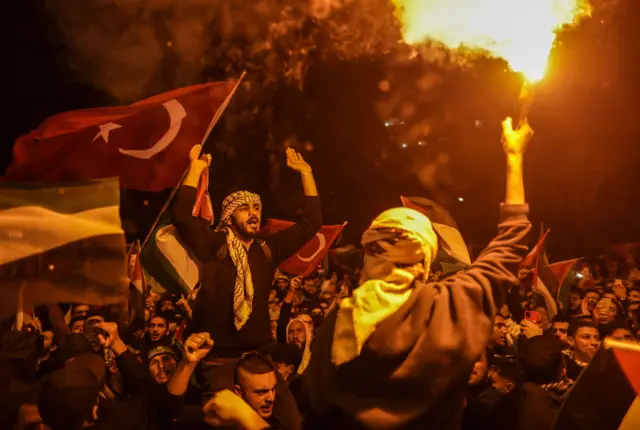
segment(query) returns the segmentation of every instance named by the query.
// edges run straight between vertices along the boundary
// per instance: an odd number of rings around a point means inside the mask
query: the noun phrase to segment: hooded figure
[[[289,330],[293,323],[296,322],[300,323],[304,327],[305,333],[305,338],[304,347],[302,351],[302,359],[296,372],[299,376],[304,372],[310,360],[311,356],[311,346],[313,334],[309,325],[302,320],[298,318],[293,318],[288,324],[286,329],[287,337],[287,343],[296,343],[289,340]]]
[[[415,280],[424,280],[428,278],[430,267],[438,251],[438,239],[429,219],[421,213],[409,208],[394,208],[379,215],[364,234],[361,242],[365,251],[363,268],[360,281],[360,286],[351,297],[342,300],[338,313],[331,360],[337,365],[344,364],[359,355],[364,344],[374,330],[375,326],[398,309],[411,295]]]
[[[514,274],[527,249],[523,239],[531,228],[526,216],[528,206],[503,204],[498,235],[474,263],[464,270],[436,282],[427,283],[430,267],[438,251],[438,239],[429,219],[421,213],[407,208],[390,209],[376,218],[361,239],[365,254],[360,285],[350,298],[343,299],[339,307],[328,314],[315,336],[312,356],[302,381],[311,409],[306,419],[314,429],[405,428],[459,429],[468,380],[475,361],[487,346],[493,326],[493,319],[509,286],[518,282]]]

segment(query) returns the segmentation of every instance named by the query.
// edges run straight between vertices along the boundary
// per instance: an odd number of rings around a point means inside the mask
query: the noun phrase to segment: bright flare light
[[[530,83],[541,80],[545,73],[550,52],[555,42],[556,32],[564,26],[578,23],[581,18],[589,15],[591,9],[587,0],[394,0],[398,10],[397,14],[403,26],[403,38],[407,44],[419,44],[429,40],[444,44],[447,48],[470,50],[506,60],[514,72],[521,72]]]

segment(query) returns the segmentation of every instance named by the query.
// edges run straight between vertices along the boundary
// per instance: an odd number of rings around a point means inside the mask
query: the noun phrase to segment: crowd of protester
[[[242,424],[254,413],[268,421],[272,417],[277,373],[288,385],[301,413],[305,413],[305,398],[299,378],[309,363],[314,336],[328,313],[343,299],[349,296],[357,279],[357,271],[339,278],[336,272],[329,276],[292,277],[279,273],[275,276],[269,299],[272,342],[265,351],[244,357],[237,363],[234,390],[219,393],[206,403],[202,412],[202,399],[207,397],[191,374],[213,344],[208,334],[188,334],[192,313],[189,299],[173,294],[150,294],[146,301],[143,325],[118,325],[123,310],[114,307],[100,308],[80,304],[38,308],[34,318],[27,321],[21,331],[16,331],[13,320],[6,320],[1,339],[2,355],[2,428],[29,429],[44,428],[43,419],[50,423],[62,422],[85,404],[99,405],[100,413],[88,418],[97,421],[93,428],[134,429],[188,429],[221,424],[207,417],[207,409],[216,409],[228,425],[251,428],[251,424]],[[508,301],[496,315],[488,347],[478,358],[469,377],[462,429],[549,428],[566,394],[598,350],[604,337],[627,341],[640,341],[640,278],[632,260],[618,266],[611,257],[608,271],[600,269],[606,260],[602,256],[594,265],[580,264],[570,295],[568,308],[551,316],[540,295],[525,286],[514,286],[511,293],[517,300]],[[77,355],[96,369],[93,374],[72,369],[64,363]],[[100,386],[98,399],[85,397],[92,385]],[[64,328],[54,319],[62,314],[64,318]],[[535,311],[536,319],[524,316],[526,311]],[[431,278],[441,278],[443,273],[435,272]]]
[[[633,255],[623,261],[601,257],[592,262],[579,262],[566,305],[544,295],[531,281],[531,268],[519,266],[528,249],[522,242],[530,229],[522,182],[522,156],[528,135],[513,136],[505,130],[505,150],[508,156],[507,193],[497,236],[468,268],[444,274],[435,262],[440,243],[426,215],[400,207],[380,214],[363,236],[364,258],[363,267],[293,278],[274,269],[315,235],[321,226],[319,200],[309,165],[294,150],[287,153],[289,167],[300,173],[307,204],[298,224],[263,240],[253,235],[260,227],[261,203],[258,195],[242,191],[225,198],[218,228],[211,230],[210,221],[192,216],[199,178],[211,161],[193,150],[190,169],[177,193],[172,220],[181,237],[202,263],[200,288],[189,296],[145,291],[144,303],[99,307],[82,304],[51,304],[3,321],[0,342],[0,428],[70,430],[85,428],[127,430],[173,430],[224,427],[250,430],[271,428],[296,429],[422,428],[503,429],[550,429],[563,400],[606,336],[625,341],[640,340],[640,276]]]

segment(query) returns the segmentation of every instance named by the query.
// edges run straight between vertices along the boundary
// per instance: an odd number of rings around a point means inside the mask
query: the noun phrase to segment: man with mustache
[[[210,222],[193,216],[193,209],[196,202],[197,186],[203,171],[209,167],[211,157],[207,155],[201,158],[199,144],[190,153],[191,164],[182,186],[178,190],[173,210],[173,223],[183,242],[199,260],[201,288],[193,306],[192,331],[209,333],[217,345],[203,362],[198,375],[204,391],[210,394],[233,387],[234,367],[240,357],[247,352],[263,349],[272,339],[269,310],[269,296],[275,271],[281,262],[294,254],[320,230],[322,224],[319,198],[311,168],[294,149],[287,149],[287,166],[300,175],[305,197],[305,208],[299,221],[291,227],[262,239],[258,237],[261,220],[262,203],[259,196],[247,191],[236,192],[225,198],[219,223],[215,230],[209,230]],[[293,399],[288,391],[283,394],[278,391],[279,403],[289,401],[293,404],[286,408],[294,411],[292,420],[299,423],[287,427],[298,428],[300,420]],[[287,390],[285,382],[280,378],[277,384]],[[276,403],[274,414],[278,414],[279,407]]]

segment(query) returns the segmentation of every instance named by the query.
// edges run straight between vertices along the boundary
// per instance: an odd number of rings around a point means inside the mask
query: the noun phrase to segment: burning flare
[[[403,36],[406,43],[417,44],[430,40],[441,43],[450,49],[463,49],[506,60],[514,72],[521,72],[530,84],[539,80],[545,75],[549,54],[554,44],[556,34],[563,26],[576,24],[582,18],[589,15],[591,10],[588,0],[393,0],[397,8],[397,14],[403,26]]]

